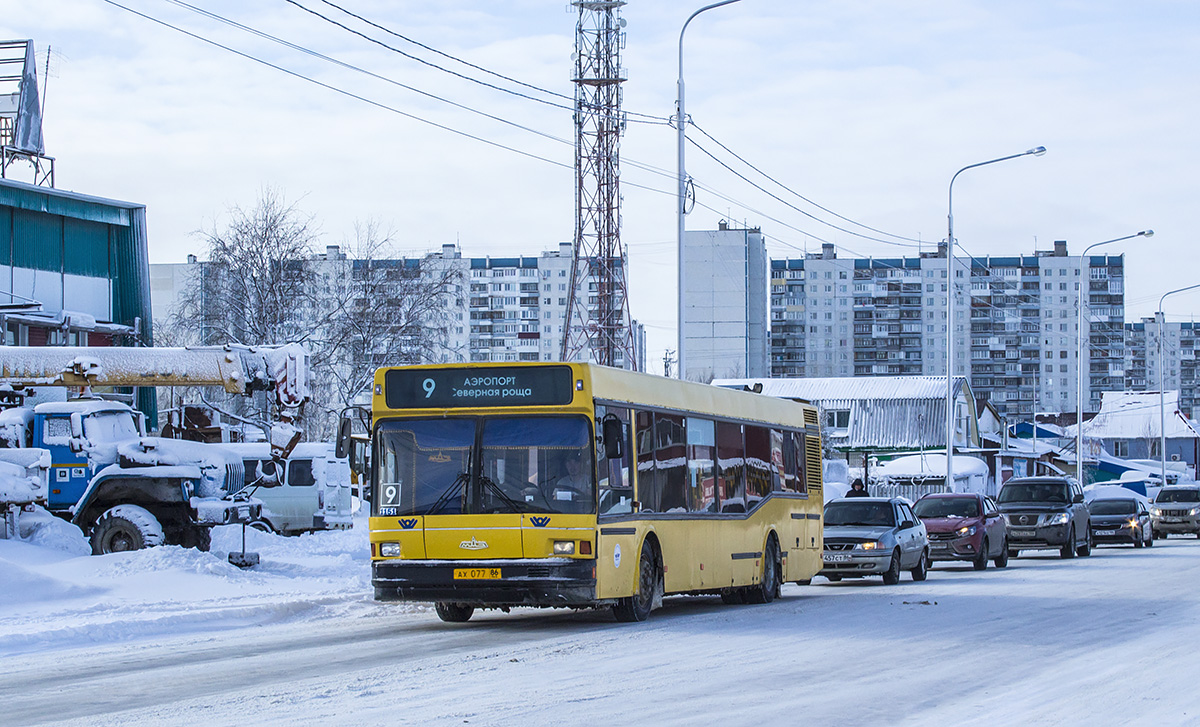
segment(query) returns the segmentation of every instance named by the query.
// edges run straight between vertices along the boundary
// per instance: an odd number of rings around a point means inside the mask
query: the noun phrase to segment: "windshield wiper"
[[[498,484],[485,475],[480,474],[480,482],[487,488],[515,513],[520,511],[520,505],[507,495]]]
[[[456,488],[464,485],[469,477],[469,472],[460,472],[446,489],[440,494],[438,498],[424,514],[431,515],[435,514],[445,506],[449,501]]]

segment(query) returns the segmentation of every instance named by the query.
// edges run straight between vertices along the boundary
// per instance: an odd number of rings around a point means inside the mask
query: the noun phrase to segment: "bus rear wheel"
[[[629,623],[645,621],[650,615],[658,592],[659,582],[658,570],[653,546],[648,542],[643,542],[639,562],[637,592],[629,597],[619,599],[617,604],[612,607],[613,613],[617,621]]]
[[[764,559],[762,577],[758,586],[748,589],[746,593],[748,603],[759,604],[769,603],[779,594],[780,586],[780,563],[778,546],[773,535],[768,538],[767,545],[763,555]]]
[[[436,613],[442,621],[450,623],[460,623],[467,622],[472,616],[474,611],[474,607],[454,603],[442,602],[436,602],[435,607]]]

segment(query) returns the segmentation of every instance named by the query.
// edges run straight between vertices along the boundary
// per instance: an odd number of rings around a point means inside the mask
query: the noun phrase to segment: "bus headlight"
[[[387,557],[392,558],[401,556],[401,544],[398,542],[384,542],[379,544],[379,553],[381,557]]]
[[[553,553],[556,555],[575,555],[575,541],[553,541]]]

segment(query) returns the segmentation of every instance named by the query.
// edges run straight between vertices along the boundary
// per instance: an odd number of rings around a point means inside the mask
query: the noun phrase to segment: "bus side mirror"
[[[70,451],[74,454],[79,454],[83,452],[84,446],[82,414],[77,412],[71,414],[69,419],[71,436],[69,437],[68,444]]]
[[[617,417],[610,414],[603,419],[602,426],[602,433],[605,450],[606,459],[621,459],[623,455],[624,426],[622,421]]]
[[[339,422],[335,450],[335,456],[339,459],[347,458],[351,447],[352,421],[349,417],[343,417]]]

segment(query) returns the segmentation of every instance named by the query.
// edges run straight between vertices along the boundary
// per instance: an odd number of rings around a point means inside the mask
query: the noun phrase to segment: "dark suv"
[[[1084,500],[1082,489],[1074,479],[1062,477],[1028,477],[1011,479],[1004,484],[997,498],[1000,510],[1006,521],[1010,557],[1017,557],[1021,550],[1059,549],[1062,558],[1090,555],[1093,543],[1089,512]]]

